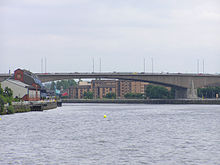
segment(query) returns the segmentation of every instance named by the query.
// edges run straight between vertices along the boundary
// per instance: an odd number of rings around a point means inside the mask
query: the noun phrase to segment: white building
[[[35,92],[37,91],[32,87],[27,84],[24,83],[20,81],[11,79],[8,79],[6,80],[2,82],[1,81],[1,86],[4,90],[7,87],[11,89],[13,92],[13,98],[17,97],[27,101],[31,100],[35,100],[35,99],[40,97],[40,91]]]

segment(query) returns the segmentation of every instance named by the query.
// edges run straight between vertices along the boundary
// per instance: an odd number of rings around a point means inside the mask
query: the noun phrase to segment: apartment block
[[[92,80],[91,84],[91,88],[94,95],[94,96],[95,99],[99,98],[101,99],[105,97],[107,93],[116,93],[116,80]]]
[[[149,83],[137,81],[117,80],[93,80],[90,82],[79,82],[79,84],[75,87],[73,87],[69,88],[69,92],[68,92],[71,99],[82,99],[84,96],[84,92],[93,92],[93,98],[96,99],[102,99],[109,93],[114,93],[116,94],[116,98],[124,98],[124,95],[128,93],[140,93],[144,94],[145,90],[145,88]]]
[[[69,97],[72,99],[82,99],[84,95],[84,92],[88,92],[91,91],[91,83],[89,82],[78,82],[80,83],[76,86],[72,87],[69,88],[68,94],[69,92]]]

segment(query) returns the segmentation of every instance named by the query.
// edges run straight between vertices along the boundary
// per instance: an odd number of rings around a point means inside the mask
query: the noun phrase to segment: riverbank
[[[220,99],[63,99],[62,102],[65,103],[109,103],[126,104],[215,104],[220,105]]]
[[[13,102],[11,106],[7,106],[7,104],[4,108],[4,111],[0,114],[3,115],[17,113],[27,112],[34,111],[41,111],[53,109],[57,108],[58,104],[57,101],[26,101],[24,102]]]

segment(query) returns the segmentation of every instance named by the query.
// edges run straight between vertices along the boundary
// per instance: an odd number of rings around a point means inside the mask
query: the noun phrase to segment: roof
[[[7,81],[11,83],[24,88],[28,88],[30,90],[35,90],[35,88],[34,87],[24,83],[18,80],[10,79],[6,79],[8,80],[4,80]],[[5,81],[3,81],[3,82],[4,82]]]
[[[15,72],[19,71],[18,70],[23,72],[23,77],[24,75],[23,79],[24,83],[31,85],[33,85],[33,83],[37,84],[41,89],[43,86],[40,80],[37,76],[37,75],[27,70],[23,69],[24,70],[20,69],[17,69]]]
[[[15,84],[21,87],[27,88],[29,85],[17,80],[9,79],[5,80],[6,81],[11,82],[9,83]],[[4,82],[4,81],[3,80],[3,82]]]

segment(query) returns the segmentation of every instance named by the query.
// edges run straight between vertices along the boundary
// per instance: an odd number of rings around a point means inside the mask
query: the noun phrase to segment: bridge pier
[[[198,98],[197,93],[197,89],[193,89],[195,88],[192,89],[192,88],[189,89],[187,89],[187,98],[190,99],[197,99]]]
[[[195,88],[194,81],[192,80],[190,84],[190,88],[176,88],[175,93],[175,98],[178,99],[182,98],[191,99],[196,99],[198,98],[197,93],[197,88]]]
[[[197,93],[197,89],[193,88],[194,89],[190,88],[186,89],[188,88],[175,88],[175,99],[196,99],[198,98]]]
[[[175,91],[175,99],[196,99],[198,98],[197,93],[197,89],[187,88],[189,89],[185,88],[176,88]]]

